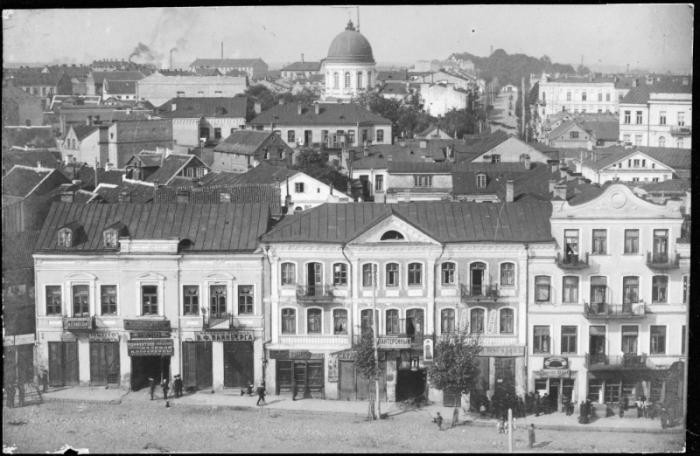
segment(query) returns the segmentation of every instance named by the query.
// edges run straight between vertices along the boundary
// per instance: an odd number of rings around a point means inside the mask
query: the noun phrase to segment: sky
[[[547,55],[555,62],[586,65],[593,68],[613,65],[662,72],[692,72],[693,8],[692,4],[620,4],[616,5],[361,5],[359,14],[361,32],[370,41],[377,64],[411,63],[426,59],[445,59],[455,52],[469,52],[478,56],[488,56],[491,49],[504,49],[508,54],[523,53],[536,57]],[[148,46],[162,66],[167,66],[171,48],[174,67],[185,67],[196,58],[219,58],[223,44],[226,58],[260,57],[271,65],[298,61],[302,52],[306,61],[323,59],[334,36],[343,31],[349,18],[356,22],[357,9],[330,6],[263,6],[172,8],[3,10],[3,57],[6,62],[38,62],[87,63],[100,58],[128,58],[139,42]]]

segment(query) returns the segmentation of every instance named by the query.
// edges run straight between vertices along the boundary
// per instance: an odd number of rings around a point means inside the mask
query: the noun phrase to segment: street
[[[36,406],[3,410],[3,447],[16,447],[15,453],[41,453],[57,450],[65,444],[78,448],[87,448],[91,453],[174,452],[501,452],[507,451],[506,435],[497,433],[495,428],[461,425],[440,432],[427,411],[409,411],[378,422],[367,422],[360,418],[346,415],[289,413],[265,408],[240,410],[207,406],[185,406],[173,401],[168,409],[162,400],[151,401],[129,400],[117,405],[101,403],[51,402]],[[514,447],[517,452],[682,452],[685,437],[683,433],[665,434],[603,432],[576,432],[536,430],[536,449],[527,449],[527,434],[522,423],[516,431]],[[449,427],[450,417],[446,417],[444,427]]]

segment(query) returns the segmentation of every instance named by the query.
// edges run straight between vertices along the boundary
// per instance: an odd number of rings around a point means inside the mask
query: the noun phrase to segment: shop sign
[[[139,339],[137,340],[131,340],[127,341],[128,356],[172,356],[174,351],[173,339]]]
[[[252,342],[254,340],[254,336],[253,332],[247,331],[203,331],[194,334],[197,341],[248,341]]]
[[[338,382],[338,356],[333,354],[328,356],[328,373],[327,378],[329,382]]]
[[[312,353],[308,351],[304,351],[278,350],[270,350],[269,354],[269,358],[272,359],[285,360],[289,359],[298,360],[319,359],[323,359],[324,354],[320,353]]]
[[[568,369],[545,369],[538,371],[534,371],[535,376],[541,378],[575,378],[575,372]]]
[[[93,321],[92,317],[65,317],[63,320],[63,328],[66,330],[91,330],[93,326]]]
[[[34,334],[20,334],[22,335],[10,336],[3,336],[3,345],[6,346],[20,345],[29,344],[34,344],[35,340]]]
[[[478,356],[524,356],[525,352],[525,346],[509,345],[511,346],[493,346],[483,347]]]
[[[64,342],[76,342],[77,340],[77,338],[75,334],[69,332],[65,332],[61,334],[61,341]]]
[[[554,356],[548,357],[543,357],[543,369],[568,369],[568,358],[564,357]]]
[[[161,338],[170,338],[172,332],[168,331],[133,331],[129,334],[131,339],[140,339]]]
[[[386,349],[387,348],[391,349],[406,348],[411,348],[411,338],[407,337],[383,336],[377,337],[377,347]]]
[[[88,339],[93,342],[119,342],[119,333],[114,331],[103,331],[97,330],[94,332],[89,334]]]
[[[170,320],[134,319],[124,319],[124,329],[132,331],[171,331]]]

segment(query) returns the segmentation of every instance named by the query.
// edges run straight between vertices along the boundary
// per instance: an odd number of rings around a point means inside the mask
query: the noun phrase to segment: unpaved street
[[[173,406],[166,409],[162,401],[125,402],[119,405],[66,403],[51,402],[38,406],[3,410],[3,445],[17,447],[17,453],[41,453],[58,450],[64,443],[79,448],[87,448],[92,452],[288,452],[419,452],[423,451],[472,452],[507,452],[505,436],[490,428],[464,425],[440,432],[425,411],[411,411],[380,422],[371,423],[348,415],[286,413],[263,408],[259,410],[238,410],[207,407]],[[649,452],[680,451],[684,443],[684,434],[655,434],[592,432],[570,432],[537,430],[537,452]],[[524,429],[517,429],[515,443],[517,451],[533,451],[526,448],[527,436]]]

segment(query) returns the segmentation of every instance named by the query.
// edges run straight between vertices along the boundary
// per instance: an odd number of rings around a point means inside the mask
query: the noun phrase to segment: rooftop
[[[691,159],[692,153],[691,149],[684,149],[653,147],[635,146],[627,148],[623,146],[612,146],[594,150],[592,154],[585,154],[593,157],[589,159],[584,158],[583,164],[598,170],[602,169],[636,152],[640,152],[669,167],[675,170],[687,170],[691,169]]]
[[[172,98],[156,109],[159,116],[171,118],[197,118],[201,117],[234,118],[245,118],[246,114],[247,97],[243,96],[237,96],[235,97],[180,97]]]
[[[97,84],[103,84],[105,79],[112,81],[137,81],[142,79],[146,76],[139,71],[92,71],[91,75],[96,85]]]
[[[683,85],[685,84],[672,81],[667,81],[650,85],[639,85],[641,86],[631,88],[627,94],[623,98],[620,103],[623,104],[645,104],[649,101],[651,93],[667,93],[671,94],[682,93],[692,93],[692,84]]]
[[[214,147],[214,152],[221,152],[248,155],[254,155],[256,152],[265,142],[269,138],[276,133],[268,131],[242,130],[236,130]]]
[[[316,72],[320,71],[321,62],[317,61],[313,61],[309,62],[295,62],[288,65],[282,68],[281,71],[307,71]]]
[[[185,192],[190,203],[204,204],[219,203],[231,203],[235,204],[252,203],[260,203],[270,206],[272,214],[278,214],[281,212],[280,203],[281,199],[279,186],[265,184],[240,184],[242,185],[220,186],[222,185],[197,187],[197,186],[185,188],[163,187],[156,189],[154,203],[172,203],[177,202],[177,198],[178,192]]]
[[[34,168],[20,165],[16,165],[2,178],[2,193],[4,197],[6,195],[24,198],[53,172],[58,172],[54,169],[38,168]]]
[[[240,58],[234,59],[230,58],[224,59],[215,59],[199,58],[189,65],[194,68],[201,67],[246,67],[254,65],[265,65],[265,62],[260,58]]]
[[[256,125],[268,125],[272,124],[281,125],[326,125],[331,126],[340,125],[375,124],[390,125],[391,121],[369,111],[358,104],[350,103],[319,103],[319,114],[316,114],[314,106],[302,106],[301,114],[298,113],[298,103],[276,105],[256,116],[249,124]]]

